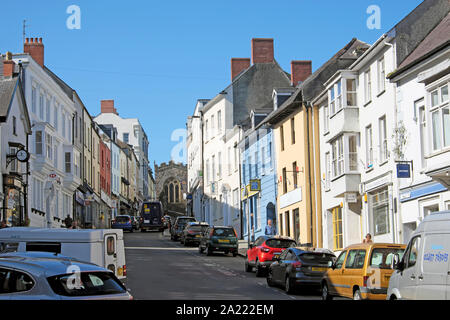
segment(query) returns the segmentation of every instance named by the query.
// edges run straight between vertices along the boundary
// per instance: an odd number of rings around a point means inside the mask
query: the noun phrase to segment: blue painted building
[[[273,131],[269,128],[257,125],[266,115],[252,112],[252,128],[246,131],[243,138],[239,144],[241,156],[241,198],[243,237],[247,240],[249,236],[252,242],[259,236],[264,235],[268,220],[271,219],[276,231],[276,205],[277,179],[276,174],[275,151],[273,139]]]

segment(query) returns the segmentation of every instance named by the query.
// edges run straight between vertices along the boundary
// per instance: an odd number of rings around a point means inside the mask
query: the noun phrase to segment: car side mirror
[[[273,256],[272,259],[273,262],[275,262],[280,260],[278,254],[277,256]]]
[[[336,267],[335,262],[331,261],[329,261],[328,264],[328,268],[330,268],[334,270]]]
[[[404,267],[404,264],[402,260],[400,260],[400,258],[398,254],[394,254],[391,265],[391,268],[395,270],[403,271]]]

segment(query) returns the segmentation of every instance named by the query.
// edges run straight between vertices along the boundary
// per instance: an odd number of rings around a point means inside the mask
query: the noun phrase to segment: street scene
[[[352,1],[347,3],[286,0],[283,5],[250,0],[243,3],[164,3],[112,2],[106,6],[84,0],[72,4],[44,1],[26,3],[21,10],[11,3],[4,4],[5,16],[0,22],[5,34],[0,43],[0,300],[297,301],[396,300],[450,300],[450,0]],[[206,314],[212,310],[177,306],[177,315]],[[273,304],[257,306],[260,315],[274,315]]]

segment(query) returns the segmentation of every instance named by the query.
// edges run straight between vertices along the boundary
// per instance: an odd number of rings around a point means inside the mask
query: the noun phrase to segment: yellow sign
[[[246,200],[246,199],[255,195],[259,193],[259,189],[258,191],[253,191],[251,190],[251,186],[250,184],[245,187],[246,188],[241,188],[241,198],[242,200]]]

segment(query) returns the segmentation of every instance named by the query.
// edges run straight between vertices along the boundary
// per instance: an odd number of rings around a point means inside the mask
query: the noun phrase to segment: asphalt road
[[[178,242],[171,241],[169,235],[156,232],[136,232],[132,233],[124,232],[127,273],[126,286],[131,289],[131,294],[138,300],[242,300],[265,300],[308,300],[321,298],[318,292],[310,292],[292,295],[287,295],[282,288],[272,288],[267,285],[265,278],[256,278],[255,273],[245,273],[244,268],[244,258],[216,253],[212,256],[198,253],[198,247],[185,247]]]

